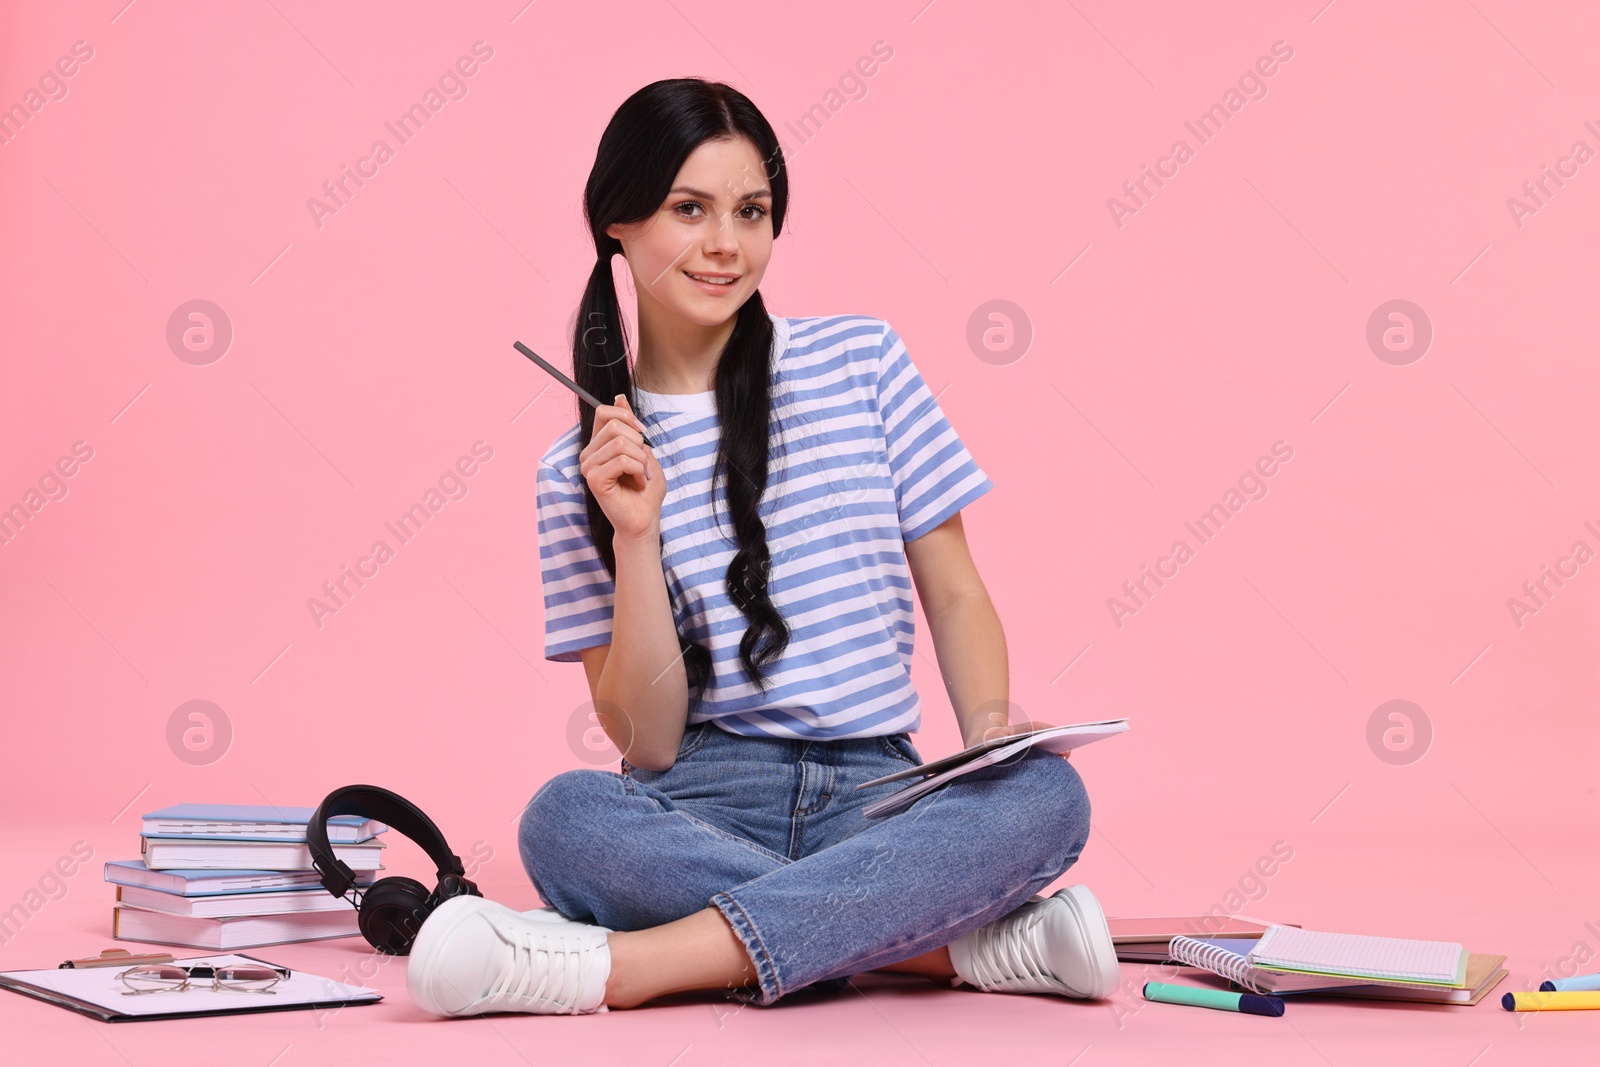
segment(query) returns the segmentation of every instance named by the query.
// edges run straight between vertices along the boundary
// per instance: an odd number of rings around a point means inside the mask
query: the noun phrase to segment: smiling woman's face
[[[771,189],[759,151],[747,138],[703,142],[691,153],[676,176],[670,193],[655,214],[642,222],[607,227],[607,233],[621,241],[634,279],[643,319],[647,301],[669,314],[705,326],[721,325],[734,315],[759,285],[772,253]]]

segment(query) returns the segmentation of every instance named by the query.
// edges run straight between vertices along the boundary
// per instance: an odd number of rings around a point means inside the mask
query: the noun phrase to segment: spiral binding
[[[1247,959],[1226,949],[1186,935],[1178,935],[1171,940],[1168,951],[1171,958],[1181,963],[1201,968],[1226,978],[1256,993],[1266,993],[1251,977],[1256,970]]]

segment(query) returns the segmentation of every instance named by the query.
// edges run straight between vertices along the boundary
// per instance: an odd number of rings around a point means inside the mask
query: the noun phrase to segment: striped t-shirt
[[[838,315],[774,319],[768,485],[759,505],[771,557],[768,592],[792,634],[783,655],[764,666],[770,683],[764,692],[750,679],[737,652],[748,623],[726,593],[725,575],[738,546],[722,484],[710,485],[720,434],[714,391],[676,396],[637,391],[639,416],[668,481],[661,514],[665,577],[681,634],[710,649],[712,668],[703,699],[690,698],[688,723],[711,720],[734,734],[832,740],[917,730],[921,704],[911,681],[914,633],[913,587],[903,544],[923,535],[994,487],[947,420],[894,330],[882,318]],[[545,658],[556,661],[578,661],[580,649],[611,642],[615,585],[591,540],[578,457],[580,427],[575,424],[546,450],[537,471],[538,530],[546,621]]]

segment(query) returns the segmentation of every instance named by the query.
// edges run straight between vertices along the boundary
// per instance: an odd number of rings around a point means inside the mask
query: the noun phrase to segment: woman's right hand
[[[635,416],[624,394],[618,394],[614,404],[596,407],[593,437],[579,454],[581,472],[618,536],[642,536],[659,526],[660,512],[666,489],[665,473],[643,442],[643,423]]]

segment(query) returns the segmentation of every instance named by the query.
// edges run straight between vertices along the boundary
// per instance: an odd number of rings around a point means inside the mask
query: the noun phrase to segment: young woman
[[[624,756],[618,771],[570,770],[543,784],[525,809],[518,842],[525,867],[547,907],[523,914],[475,896],[446,900],[423,925],[409,958],[408,987],[422,1008],[447,1017],[497,1011],[584,1013],[640,1005],[673,991],[722,989],[762,1006],[802,988],[840,989],[852,974],[882,968],[983,990],[1104,998],[1119,978],[1104,912],[1085,886],[1036,895],[1075,862],[1089,834],[1090,803],[1069,761],[1043,751],[967,774],[891,816],[868,820],[860,808],[886,793],[857,784],[922,762],[908,735],[921,721],[912,681],[914,580],[965,743],[1046,723],[1010,724],[1005,636],[965,543],[959,509],[994,487],[955,434],[889,323],[869,316],[771,317],[758,290],[788,205],[787,169],[773,129],[746,97],[724,84],[680,78],[652,83],[623,102],[603,134],[584,198],[598,257],[573,328],[574,380],[615,403],[588,410],[544,454],[536,478],[548,659],[584,662],[598,720]],[[631,367],[610,264],[625,254],[638,296],[639,344]],[[867,265],[838,261],[833,269],[860,276]]]

